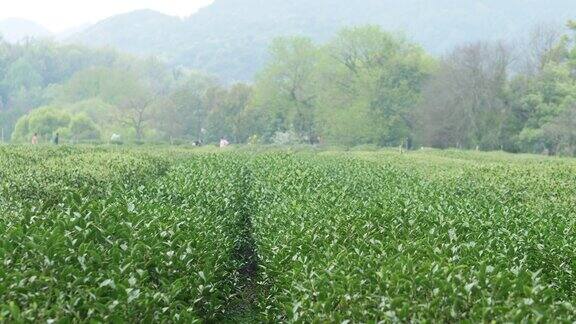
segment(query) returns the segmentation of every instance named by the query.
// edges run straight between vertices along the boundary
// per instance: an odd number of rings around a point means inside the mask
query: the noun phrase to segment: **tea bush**
[[[395,151],[339,152],[265,150],[212,152],[142,148],[5,147],[0,147],[0,322],[218,322],[222,321],[275,322],[573,322],[576,318],[576,168],[574,160],[475,152],[439,151],[412,152],[401,155]]]

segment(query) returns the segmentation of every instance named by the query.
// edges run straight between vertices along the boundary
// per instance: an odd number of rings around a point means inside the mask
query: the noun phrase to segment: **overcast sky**
[[[7,18],[25,18],[36,22],[40,24],[54,32],[59,32],[88,23],[93,23],[113,15],[139,9],[152,9],[173,15],[183,16],[188,16],[195,12],[200,8],[210,4],[213,0],[0,0],[0,20]]]

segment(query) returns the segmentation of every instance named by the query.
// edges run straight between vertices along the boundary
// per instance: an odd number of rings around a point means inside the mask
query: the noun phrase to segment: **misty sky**
[[[55,32],[60,32],[64,30],[88,23],[92,23],[115,14],[127,12],[134,10],[147,8],[152,9],[173,15],[184,16],[188,16],[204,6],[210,4],[213,0],[0,0],[0,19],[11,18],[24,18],[34,21]]]

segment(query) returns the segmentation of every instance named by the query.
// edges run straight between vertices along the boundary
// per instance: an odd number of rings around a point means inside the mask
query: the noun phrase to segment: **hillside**
[[[170,56],[167,54],[177,51],[177,49],[168,47],[170,38],[185,32],[185,28],[181,19],[150,10],[140,10],[129,13],[113,16],[87,28],[81,32],[71,36],[68,41],[94,46],[115,47],[131,53],[147,55],[152,54],[160,56]]]
[[[213,4],[184,20],[150,11],[139,11],[110,18],[72,37],[71,41],[94,46],[113,46],[137,54],[155,54],[176,65],[184,65],[216,74],[227,80],[249,80],[265,61],[268,44],[272,38],[283,35],[306,35],[320,41],[325,40],[343,26],[363,24],[378,24],[389,30],[402,31],[415,41],[420,43],[433,53],[440,54],[457,44],[482,39],[492,40],[518,37],[535,24],[544,22],[560,24],[576,16],[576,3],[568,0],[555,0],[552,7],[549,2],[534,0],[510,0],[505,2],[494,0],[468,1],[448,0],[405,0],[401,2],[389,0],[358,0],[353,2],[342,0],[291,0],[216,0]]]
[[[28,20],[22,19],[13,18],[0,21],[0,34],[6,41],[14,43],[22,40],[28,38],[35,38],[50,37],[52,33],[45,28],[34,22]]]

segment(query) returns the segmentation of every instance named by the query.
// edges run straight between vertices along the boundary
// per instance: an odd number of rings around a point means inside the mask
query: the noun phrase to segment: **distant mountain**
[[[52,36],[51,32],[45,28],[34,22],[28,20],[15,18],[11,18],[4,20],[0,21],[0,33],[5,40],[12,43],[21,41],[27,38],[41,38],[48,37]]]
[[[216,0],[213,4],[184,20],[151,11],[139,11],[107,19],[72,37],[72,41],[94,46],[112,46],[137,54],[156,54],[175,65],[184,65],[213,73],[227,80],[250,80],[265,62],[268,45],[274,37],[285,35],[305,35],[320,41],[326,40],[344,26],[370,24],[378,24],[391,31],[401,31],[433,53],[440,54],[457,44],[483,39],[490,40],[517,38],[524,35],[531,26],[541,22],[561,24],[571,18],[576,18],[576,0],[466,0],[313,0]]]
[[[122,50],[137,54],[152,55],[157,55],[169,60],[174,56],[171,53],[179,51],[179,48],[172,48],[169,40],[186,31],[182,19],[150,10],[140,10],[129,13],[113,16],[87,28],[80,33],[71,36],[67,41],[75,42],[87,45],[111,47],[116,47]]]

